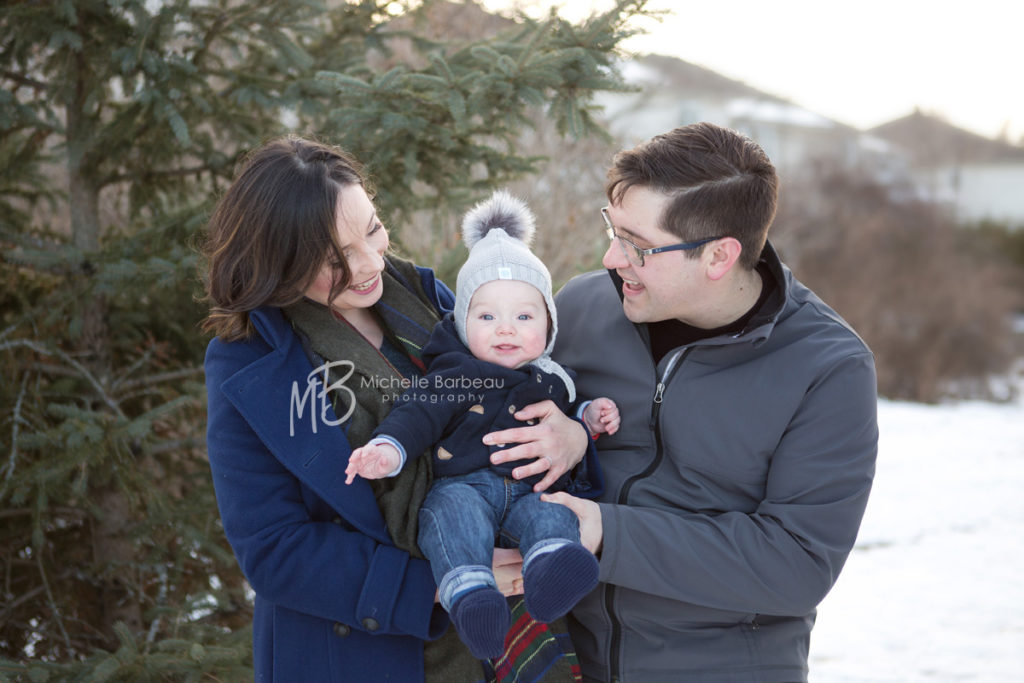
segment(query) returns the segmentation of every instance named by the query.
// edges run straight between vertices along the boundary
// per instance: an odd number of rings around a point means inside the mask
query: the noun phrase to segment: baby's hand
[[[351,484],[356,475],[369,479],[377,479],[382,478],[391,473],[398,467],[400,460],[400,455],[397,449],[389,444],[381,443],[377,444],[369,444],[354,450],[351,455],[345,471],[347,476],[345,484]]]
[[[620,423],[620,414],[616,403],[608,398],[601,397],[593,400],[584,411],[583,418],[589,430],[594,434],[604,433],[613,434],[618,430]]]

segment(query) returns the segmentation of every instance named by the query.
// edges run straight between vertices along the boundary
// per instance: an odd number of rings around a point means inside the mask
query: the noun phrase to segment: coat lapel
[[[346,485],[344,472],[351,450],[329,401],[323,414],[320,394],[323,388],[322,373],[310,383],[311,366],[291,329],[278,311],[274,310],[264,319],[256,319],[258,331],[276,349],[235,374],[223,384],[223,391],[267,447],[286,468],[356,528],[383,543],[392,544],[371,488],[365,479],[358,478],[350,485]]]

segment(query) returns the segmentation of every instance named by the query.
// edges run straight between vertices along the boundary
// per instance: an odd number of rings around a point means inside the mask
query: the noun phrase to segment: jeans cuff
[[[535,544],[529,549],[523,559],[523,568],[524,572],[530,562],[536,557],[547,552],[551,552],[571,543],[571,541],[561,538],[554,538],[540,541]]]
[[[471,588],[489,586],[497,589],[497,584],[491,568],[479,565],[466,565],[453,568],[443,576],[438,591],[440,603],[445,610],[450,612],[452,600],[458,593]]]

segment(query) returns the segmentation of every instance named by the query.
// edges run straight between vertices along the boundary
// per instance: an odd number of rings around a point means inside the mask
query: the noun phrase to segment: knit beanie
[[[476,290],[483,285],[494,280],[517,280],[533,286],[542,294],[550,316],[550,325],[545,356],[550,354],[557,329],[557,318],[553,299],[550,273],[543,263],[529,248],[535,232],[535,218],[525,203],[503,190],[498,190],[488,199],[477,204],[464,217],[462,229],[463,240],[469,249],[469,256],[457,275],[454,321],[459,338],[468,346],[466,331],[469,304]]]

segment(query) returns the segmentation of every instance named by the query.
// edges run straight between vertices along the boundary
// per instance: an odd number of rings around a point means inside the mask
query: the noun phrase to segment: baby
[[[454,312],[437,324],[422,355],[428,371],[396,404],[367,445],[352,451],[346,471],[348,484],[357,475],[372,479],[396,475],[407,460],[430,450],[435,480],[419,512],[418,545],[430,561],[441,599],[465,645],[480,659],[500,657],[511,614],[490,567],[493,550],[498,533],[518,546],[523,556],[524,606],[535,620],[546,623],[562,616],[597,585],[598,561],[580,542],[578,519],[566,506],[541,501],[533,486],[541,474],[517,482],[510,474],[515,464],[491,465],[490,453],[505,446],[486,446],[481,440],[485,433],[522,425],[513,416],[520,408],[550,398],[564,411],[575,405],[575,387],[569,372],[549,358],[558,325],[547,267],[528,249],[534,230],[534,217],[524,203],[501,191],[468,212],[463,224],[463,237],[471,253],[458,274]],[[620,419],[615,402],[600,397],[575,408],[592,434],[616,432]],[[563,475],[550,489],[559,490],[570,484],[570,474]]]

